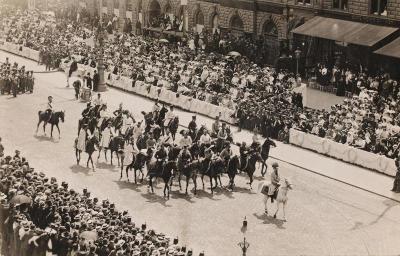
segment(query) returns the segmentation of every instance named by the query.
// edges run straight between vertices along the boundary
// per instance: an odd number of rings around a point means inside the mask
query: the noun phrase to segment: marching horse
[[[268,166],[267,166],[266,162],[269,156],[270,146],[276,147],[276,143],[268,138],[264,141],[264,142],[262,146],[261,147],[261,152],[260,152],[262,160],[261,161],[262,166],[261,171],[261,175],[264,177],[267,172],[267,170]],[[264,166],[265,168],[265,173],[264,170]]]
[[[272,202],[273,199],[275,199],[277,203],[277,208],[275,213],[273,216],[275,219],[279,210],[279,207],[282,203],[283,215],[283,220],[286,221],[285,213],[285,209],[288,201],[288,197],[287,195],[289,190],[293,189],[293,185],[286,179],[284,179],[284,181],[283,185],[278,188],[276,193],[272,195],[268,195],[269,187],[270,186],[264,183],[263,182],[259,184],[259,188],[261,188],[261,192],[264,194],[264,198],[265,214],[268,214],[268,210],[267,206],[268,200],[270,197]]]
[[[88,155],[87,164],[87,168],[89,168],[89,162],[91,162],[93,171],[95,170],[95,169],[92,157],[93,154],[95,150],[96,152],[96,146],[99,147],[99,143],[97,138],[96,136],[92,136],[92,137],[87,139],[86,142],[85,151]],[[81,153],[82,151],[78,149],[77,145],[78,141],[78,138],[76,138],[75,141],[75,152],[78,166],[81,159]]]
[[[40,122],[44,122],[43,127],[43,131],[46,136],[45,126],[46,128],[47,123],[51,124],[51,139],[54,126],[56,126],[59,134],[59,138],[61,137],[60,133],[59,124],[60,119],[63,123],[64,122],[65,116],[65,111],[60,111],[52,113],[50,120],[49,121],[48,113],[46,112],[40,111],[38,112],[39,120],[37,126],[36,134],[38,133],[39,125],[42,123]]]
[[[141,151],[135,156],[134,157],[132,163],[126,166],[126,175],[128,182],[129,180],[128,171],[133,169],[134,171],[134,181],[136,185],[137,183],[137,171],[139,170],[142,175],[141,180],[141,182],[143,182],[144,176],[143,169],[146,163],[147,161],[148,163],[148,156],[145,152]],[[122,171],[121,169],[121,174],[120,178],[122,178]]]
[[[153,182],[153,178],[161,178],[164,182],[165,186],[164,187],[164,197],[165,197],[169,198],[170,194],[170,188],[169,184],[172,177],[173,170],[176,170],[177,166],[175,161],[169,161],[164,164],[160,164],[156,162],[152,162],[148,164],[148,171],[147,176],[149,176],[149,185],[151,189],[152,193],[154,193]],[[168,192],[166,195],[166,191]]]
[[[188,194],[188,189],[190,181],[191,180],[193,181],[194,185],[194,194],[198,193],[197,192],[197,177],[198,171],[200,168],[200,164],[201,164],[200,160],[193,160],[193,161],[183,165],[179,168],[178,169],[178,179],[180,190],[181,188],[181,179],[182,175],[185,176],[186,182],[185,194]]]
[[[256,151],[254,151],[250,153],[247,158],[246,164],[243,169],[243,171],[247,173],[249,177],[250,180],[248,184],[250,185],[250,189],[252,189],[253,177],[254,173],[256,169],[256,164],[258,161],[262,161],[262,159],[260,153]]]
[[[232,190],[235,185],[234,182],[235,177],[237,173],[238,169],[240,165],[239,157],[236,155],[235,155],[229,159],[227,167],[227,171],[229,179],[229,183],[228,188]]]
[[[120,165],[120,157],[121,159],[121,164],[123,164],[123,153],[124,143],[124,139],[121,135],[111,138],[108,149],[111,151],[111,165],[113,165],[113,154],[115,151],[118,161],[118,168]]]
[[[211,191],[213,194],[214,189],[217,188],[218,184],[218,179],[221,186],[222,188],[222,184],[221,180],[220,175],[223,172],[225,168],[224,164],[224,160],[223,160],[219,158],[215,159],[211,159],[210,162],[202,160],[203,164],[203,165],[201,169],[200,168],[201,173],[201,177],[203,188],[204,191],[204,176],[208,176],[210,180]],[[214,179],[216,184],[214,188],[213,185],[212,179]]]
[[[175,142],[175,138],[179,125],[179,118],[177,115],[175,118],[170,121],[168,125],[168,129],[170,130],[171,134],[172,137]]]

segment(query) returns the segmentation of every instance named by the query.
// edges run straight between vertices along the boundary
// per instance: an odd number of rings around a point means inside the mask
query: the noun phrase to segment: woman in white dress
[[[132,164],[133,166],[134,157],[139,151],[136,146],[135,143],[135,141],[133,137],[128,141],[130,142],[125,142],[124,150],[123,155],[124,156],[123,161],[121,165],[121,174],[120,178],[122,178],[122,175],[123,167],[126,166],[126,175],[128,182],[129,180],[128,171],[131,167]]]
[[[101,152],[104,148],[105,160],[107,161],[106,153],[109,146],[109,145],[111,138],[112,134],[111,129],[111,123],[108,123],[107,127],[101,132],[101,139],[99,147],[99,154],[97,159],[101,158],[100,157]]]
[[[79,133],[78,137],[76,140],[75,146],[76,150],[76,156],[78,166],[81,158],[81,152],[85,152],[86,150],[86,141],[88,133],[91,135],[89,129],[87,129],[87,125],[83,125],[80,130]]]

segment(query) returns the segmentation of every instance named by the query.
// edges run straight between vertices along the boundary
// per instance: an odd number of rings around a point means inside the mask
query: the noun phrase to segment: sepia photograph
[[[0,256],[352,256],[400,256],[400,0],[0,0]]]

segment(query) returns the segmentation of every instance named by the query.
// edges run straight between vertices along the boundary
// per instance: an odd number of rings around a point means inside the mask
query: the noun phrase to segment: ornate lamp
[[[104,68],[105,70],[103,57],[104,55],[104,40],[105,40],[107,36],[101,24],[102,23],[100,23],[97,29],[96,41],[97,55],[97,63],[98,63],[97,67],[99,78],[99,82],[97,90],[99,92],[103,92],[107,90],[107,89],[104,77]]]
[[[243,241],[238,243],[238,245],[242,250],[242,255],[245,256],[246,256],[247,249],[249,248],[250,244],[247,242],[245,236],[243,240]]]

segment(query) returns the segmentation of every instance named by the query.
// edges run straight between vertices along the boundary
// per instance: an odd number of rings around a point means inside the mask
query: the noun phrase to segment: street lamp
[[[242,242],[239,242],[238,245],[242,250],[242,255],[245,256],[246,256],[247,249],[249,248],[250,244],[247,242],[245,237],[244,237]]]
[[[299,75],[299,60],[301,56],[302,51],[298,48],[297,48],[294,53],[295,53],[296,63],[296,75]]]

